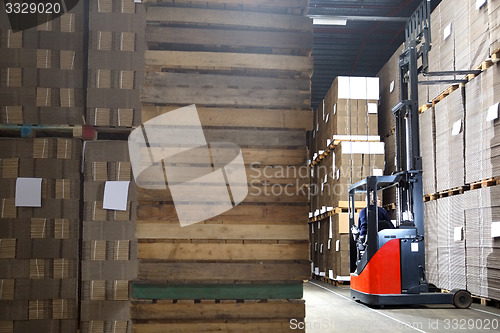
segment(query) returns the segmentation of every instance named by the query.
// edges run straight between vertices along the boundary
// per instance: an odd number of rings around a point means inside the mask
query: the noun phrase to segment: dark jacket
[[[362,236],[366,235],[367,231],[367,212],[366,208],[363,208],[359,214],[359,218],[358,227],[360,231],[360,236]],[[390,222],[392,222],[388,213],[385,209],[381,207],[377,207],[378,213],[378,217],[379,221],[384,220]]]

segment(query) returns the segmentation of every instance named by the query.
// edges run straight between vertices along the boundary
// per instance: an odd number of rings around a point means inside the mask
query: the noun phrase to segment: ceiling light
[[[341,18],[323,17],[325,18],[313,18],[313,24],[316,25],[338,25],[345,26],[347,23],[347,19]]]

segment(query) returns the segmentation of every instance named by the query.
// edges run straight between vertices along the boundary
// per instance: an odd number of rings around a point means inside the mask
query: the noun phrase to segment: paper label
[[[104,189],[104,193],[103,206],[104,209],[127,211],[127,206],[129,187],[130,181],[106,181]]]
[[[390,92],[391,94],[394,90],[395,86],[395,81],[393,80],[390,84]]]
[[[452,131],[452,135],[455,136],[461,133],[462,131],[462,120],[457,120],[453,125]]]
[[[455,227],[454,230],[454,240],[455,242],[462,241],[463,239],[463,228],[461,227]]]
[[[331,241],[333,240],[329,239],[328,242],[328,250],[332,249],[331,248]]]
[[[413,242],[412,244],[411,242],[411,252],[418,252],[419,250],[419,244],[417,242]]]
[[[326,116],[325,123],[328,123],[329,119],[329,113],[327,113]]]
[[[500,237],[500,222],[492,222],[491,227],[491,237],[493,238]]]
[[[443,35],[443,39],[445,40],[451,36],[452,29],[452,25],[451,23],[449,24],[444,28]]]
[[[373,169],[373,176],[383,176],[383,170],[381,169]]]
[[[375,103],[368,103],[368,114],[377,114],[378,112],[378,105]]]
[[[498,119],[499,115],[499,107],[500,103],[496,103],[488,108],[488,110],[486,120],[488,121],[492,121]]]
[[[332,218],[330,215],[329,220],[329,239],[332,239],[333,237],[333,231]],[[329,247],[330,249],[330,246]]]
[[[333,270],[329,270],[329,277],[330,279],[334,279]]]
[[[42,178],[20,178],[22,177],[16,179],[15,205],[17,207],[41,207],[41,196]]]
[[[340,250],[340,240],[336,240],[336,252],[339,252]]]
[[[321,244],[320,247],[320,253],[323,253],[323,245],[325,244]]]
[[[366,78],[367,86],[367,94],[366,99],[371,100],[379,100],[380,96],[380,85],[379,81],[380,81],[378,77],[368,77]]]
[[[479,10],[487,1],[488,0],[476,0],[476,9]]]

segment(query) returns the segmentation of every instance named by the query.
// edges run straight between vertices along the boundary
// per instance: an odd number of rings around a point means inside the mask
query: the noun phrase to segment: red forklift
[[[363,303],[376,306],[426,304],[452,304],[459,308],[468,308],[472,302],[472,295],[467,290],[453,290],[448,293],[435,292],[436,288],[427,282],[425,270],[425,245],[422,170],[419,142],[418,75],[432,76],[467,75],[476,71],[428,72],[428,54],[431,48],[430,16],[431,8],[431,0],[425,0],[410,18],[406,26],[406,47],[399,59],[400,102],[392,110],[395,116],[396,170],[392,175],[382,176],[372,176],[349,186],[350,259],[351,297]],[[379,221],[377,206],[377,193],[385,190],[396,186],[396,228],[383,228],[384,221]],[[360,237],[355,218],[355,196],[360,193],[366,194],[367,226],[366,238]],[[419,83],[431,84],[464,82],[460,80],[430,80]]]

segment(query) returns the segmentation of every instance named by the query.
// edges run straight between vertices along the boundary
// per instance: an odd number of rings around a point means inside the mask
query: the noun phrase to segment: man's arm
[[[360,234],[361,236],[366,235],[367,231],[367,227],[366,212],[366,208],[363,208],[359,214],[358,227],[360,231]]]

